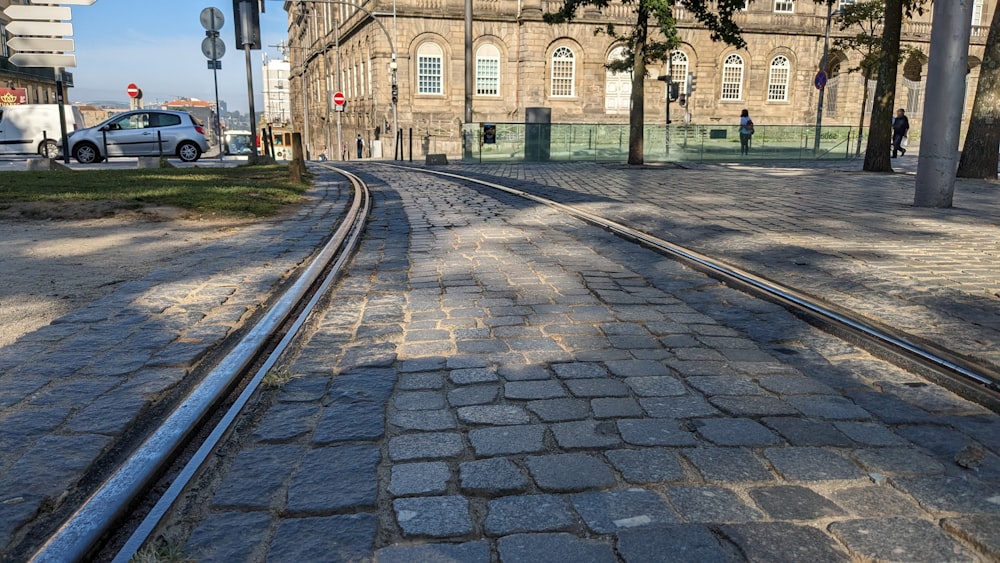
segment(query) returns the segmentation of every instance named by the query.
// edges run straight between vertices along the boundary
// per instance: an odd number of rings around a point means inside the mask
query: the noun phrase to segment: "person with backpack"
[[[751,139],[754,133],[754,124],[750,117],[747,109],[743,109],[741,113],[739,133],[740,137],[741,151],[741,155],[748,155],[749,153]]]

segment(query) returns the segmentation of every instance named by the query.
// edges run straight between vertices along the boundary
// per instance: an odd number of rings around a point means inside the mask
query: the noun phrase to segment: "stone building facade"
[[[635,21],[631,7],[614,2],[604,10],[584,9],[572,23],[549,25],[542,21],[542,13],[558,11],[561,0],[473,0],[472,57],[466,66],[464,0],[323,0],[284,3],[289,20],[289,71],[293,128],[307,133],[306,147],[336,146],[338,124],[343,139],[353,139],[357,133],[381,146],[384,155],[391,158],[393,122],[402,130],[404,146],[413,134],[414,159],[429,153],[461,154],[460,130],[468,108],[465,88],[467,68],[472,75],[471,122],[524,123],[526,108],[550,108],[552,123],[627,123],[631,85],[629,73],[611,74],[605,65],[619,55],[620,44],[594,30],[610,22],[622,27]],[[814,125],[819,93],[813,81],[822,64],[828,8],[811,0],[755,0],[736,16],[748,48],[737,49],[713,40],[686,9],[674,9],[682,43],[670,62],[650,67],[644,86],[646,124],[664,124],[666,117],[666,83],[656,78],[669,73],[684,86],[692,76],[695,90],[684,108],[671,104],[671,122],[685,119],[694,124],[735,124],[742,109],[747,108],[758,125]],[[833,46],[839,32],[834,24],[828,46],[828,82],[824,95],[824,125],[857,126],[862,118],[863,78],[847,70],[858,65],[861,53],[840,51]],[[908,109],[914,129],[919,130],[926,63],[914,58],[900,68],[895,105]],[[975,0],[969,67],[966,116],[971,107],[993,6]],[[904,23],[903,42],[929,54],[930,12]],[[348,100],[344,112],[334,112],[330,96],[340,90]],[[392,102],[393,73],[398,87],[397,105]],[[870,81],[868,110],[875,83]]]

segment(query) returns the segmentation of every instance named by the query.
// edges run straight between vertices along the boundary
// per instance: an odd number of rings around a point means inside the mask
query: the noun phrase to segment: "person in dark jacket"
[[[906,149],[901,146],[903,140],[907,135],[909,127],[908,119],[905,115],[904,109],[899,109],[892,122],[893,138],[893,149],[892,158],[897,158],[898,153],[906,154]]]

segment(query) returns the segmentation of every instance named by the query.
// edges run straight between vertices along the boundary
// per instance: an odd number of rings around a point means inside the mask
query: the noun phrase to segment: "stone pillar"
[[[924,113],[922,121],[919,157],[914,202],[915,207],[951,208],[959,155],[958,151],[963,107],[966,94],[966,80],[973,0],[951,0],[936,3],[933,16]]]

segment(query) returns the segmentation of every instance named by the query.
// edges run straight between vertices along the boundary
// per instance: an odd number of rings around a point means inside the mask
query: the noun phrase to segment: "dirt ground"
[[[99,204],[48,205],[34,203],[14,205],[0,209],[0,347],[10,344],[23,335],[48,324],[55,319],[111,292],[122,283],[141,279],[154,270],[168,265],[179,257],[205,243],[237,234],[250,220],[199,216],[175,208],[159,207],[124,211]]]

